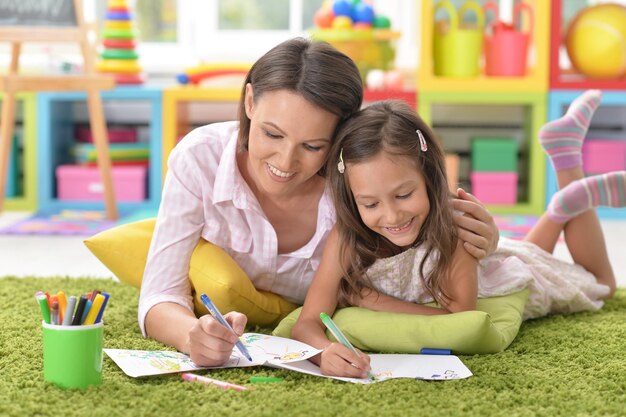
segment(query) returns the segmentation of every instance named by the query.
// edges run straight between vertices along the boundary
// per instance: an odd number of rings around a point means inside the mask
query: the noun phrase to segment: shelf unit
[[[37,118],[39,131],[37,159],[40,172],[40,177],[38,193],[40,211],[51,211],[65,209],[104,210],[104,202],[84,201],[62,201],[57,198],[55,170],[58,165],[72,162],[67,148],[74,143],[74,129],[77,122],[85,122],[80,117],[86,117],[86,94],[81,92],[51,92],[37,94]],[[122,86],[110,91],[101,92],[107,124],[116,123],[115,117],[132,118],[123,122],[143,126],[147,125],[150,157],[147,175],[147,198],[141,202],[130,202],[118,201],[119,211],[126,212],[144,210],[157,210],[160,201],[161,187],[161,166],[162,134],[160,122],[162,118],[162,88],[146,86]],[[134,112],[146,108],[146,114],[142,120],[132,120],[134,115],[123,114],[125,106],[132,106]]]
[[[600,128],[609,133],[610,136],[626,140],[626,91],[609,91],[603,93],[601,105],[597,110],[591,123],[590,131],[599,130],[598,121],[603,111],[612,110],[621,110],[620,115],[613,113],[608,114],[603,119],[613,121],[610,125]],[[552,91],[549,95],[548,120],[554,120],[560,118],[565,112],[573,100],[585,91],[583,90],[570,90],[566,91]],[[550,201],[553,195],[558,189],[556,175],[552,165],[546,156],[545,161],[547,174],[546,179],[546,204]],[[618,218],[622,219],[626,218],[626,208],[617,209],[611,208],[599,208],[597,211],[599,217],[607,219],[612,218]],[[617,126],[620,121],[622,126]]]
[[[529,48],[527,75],[523,77],[496,77],[484,75],[484,68],[481,68],[480,76],[469,78],[456,78],[437,76],[434,73],[433,33],[434,29],[434,0],[423,0],[421,10],[421,40],[420,67],[418,71],[418,91],[461,92],[545,92],[548,87],[549,48],[550,30],[550,2],[543,0],[524,0],[532,8],[534,16],[534,27]],[[486,1],[479,1],[482,6]]]
[[[523,187],[519,188],[522,197],[516,205],[490,205],[489,209],[494,213],[519,214],[539,214],[543,212],[545,192],[545,160],[543,151],[537,139],[538,130],[545,123],[547,95],[543,93],[465,93],[437,92],[420,92],[419,99],[418,112],[428,125],[433,126],[433,122],[437,117],[435,106],[468,106],[477,110],[477,106],[490,106],[494,109],[512,108],[518,116],[515,124],[521,128],[520,143],[520,148],[524,156],[520,171],[525,175]],[[434,131],[443,141],[444,149],[449,150],[446,141],[445,134],[441,134],[442,129],[435,123]],[[461,163],[460,177],[465,177],[468,170],[467,163]],[[468,127],[462,124],[457,127],[463,129],[473,128],[481,129],[480,123]],[[490,111],[482,111],[484,117],[496,117],[491,115]],[[460,116],[466,114],[457,110],[450,113]],[[451,118],[444,115],[444,119]],[[489,120],[482,123],[491,123]]]
[[[395,99],[404,101],[408,104],[415,109],[417,108],[417,92],[414,90],[378,90],[364,89],[364,97],[363,99],[364,105],[377,101]]]
[[[23,167],[18,179],[22,181],[21,186],[21,193],[5,198],[4,209],[11,211],[35,211],[37,207],[37,190],[38,168],[36,159],[37,149],[37,126],[36,93],[16,93],[17,113],[16,134],[20,134],[23,147],[21,166]],[[12,147],[12,152],[17,152],[18,150]],[[3,99],[0,93],[0,101]]]
[[[551,3],[551,31],[550,54],[550,89],[572,89],[583,90],[593,88],[608,90],[626,90],[626,77],[619,79],[589,79],[580,74],[576,74],[572,69],[562,68],[562,64],[559,56],[566,51],[563,42],[563,37],[569,23],[569,21],[565,21],[563,10],[563,0],[552,0],[545,3]],[[581,10],[588,5],[586,1],[571,2],[580,4],[578,9]]]
[[[241,94],[241,88],[228,88],[186,86],[167,87],[163,91],[163,116],[162,127],[163,131],[162,154],[162,172],[164,176],[167,171],[167,161],[169,154],[180,139],[197,125],[226,120],[236,120],[237,116],[236,108]],[[212,106],[220,106],[209,108],[202,112],[192,112],[192,107],[201,104]]]

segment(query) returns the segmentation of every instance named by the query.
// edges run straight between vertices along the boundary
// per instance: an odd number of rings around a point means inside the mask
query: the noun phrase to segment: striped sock
[[[588,177],[582,179],[571,183],[554,195],[547,209],[548,214],[551,219],[557,223],[564,223],[576,216],[592,208],[599,207],[626,207],[626,171],[617,171],[610,173]]]
[[[544,149],[549,156],[556,171],[582,165],[582,145],[593,115],[600,103],[602,95],[601,90],[588,90],[573,101],[564,116],[548,123],[542,127],[539,133],[539,140]]]

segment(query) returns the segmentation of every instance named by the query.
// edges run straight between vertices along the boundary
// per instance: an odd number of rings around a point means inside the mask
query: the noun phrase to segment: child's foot
[[[556,171],[583,165],[582,164],[582,145],[593,115],[600,103],[602,95],[601,90],[588,90],[573,101],[564,116],[548,123],[542,127],[539,133],[539,140],[544,149],[549,156]]]
[[[583,212],[595,207],[626,207],[626,171],[617,171],[606,174],[588,177],[571,183],[554,195],[548,207],[547,211],[550,218],[557,223],[563,223]]]

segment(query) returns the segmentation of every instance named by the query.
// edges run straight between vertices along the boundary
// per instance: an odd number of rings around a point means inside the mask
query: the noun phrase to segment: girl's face
[[[248,148],[248,170],[256,186],[267,195],[287,196],[302,190],[302,186],[314,177],[326,161],[335,129],[339,121],[339,117],[312,104],[296,93],[284,90],[266,92],[254,102],[252,88],[250,84],[246,88],[245,106],[247,115],[251,121]]]
[[[349,177],[350,186],[362,220],[367,227],[386,238],[399,247],[406,247],[411,245],[415,242],[424,223],[429,213],[430,205],[423,175],[417,169],[414,162],[406,157],[391,155],[385,152],[380,152],[371,159],[355,164],[347,164],[346,173]]]

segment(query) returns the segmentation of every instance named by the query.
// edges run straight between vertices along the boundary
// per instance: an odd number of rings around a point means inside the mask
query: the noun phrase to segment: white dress
[[[538,318],[551,313],[567,313],[600,309],[603,305],[602,297],[609,293],[609,287],[598,283],[593,275],[580,266],[557,259],[551,254],[529,242],[508,239],[501,237],[496,252],[479,262],[478,271],[478,297],[482,298],[510,294],[529,287],[529,298],[524,309],[524,319]],[[419,272],[419,265],[425,253],[425,248],[415,247],[393,257],[379,259],[368,269],[367,275],[375,289],[382,293],[407,301],[421,304],[434,301],[423,287]],[[425,264],[425,273],[432,269],[432,254]]]

